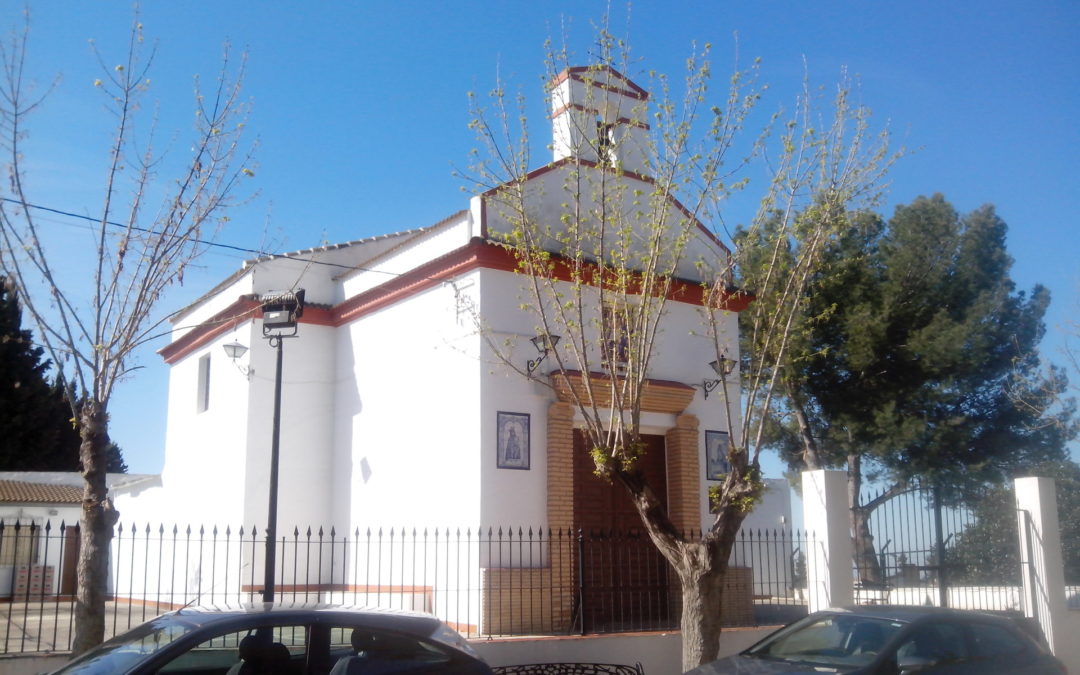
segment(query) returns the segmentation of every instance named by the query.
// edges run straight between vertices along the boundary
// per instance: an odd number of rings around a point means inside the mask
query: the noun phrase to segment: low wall
[[[1075,639],[1075,636],[1080,636],[1080,611],[1067,611],[1063,619],[1063,632],[1068,638],[1058,645],[1055,654],[1065,665],[1069,673],[1080,673],[1080,640]]]
[[[61,666],[69,660],[70,655],[43,655],[39,654],[29,655],[14,654],[16,655],[0,655],[0,672],[4,675],[35,675],[39,673],[51,672]]]
[[[647,675],[676,675],[683,672],[681,665],[681,634],[677,632],[662,633],[640,633],[534,638],[511,638],[471,642],[472,646],[493,666],[520,665],[535,663],[613,663],[630,665],[641,663]],[[739,652],[778,628],[773,626],[749,628],[724,628],[720,641],[720,657]]]

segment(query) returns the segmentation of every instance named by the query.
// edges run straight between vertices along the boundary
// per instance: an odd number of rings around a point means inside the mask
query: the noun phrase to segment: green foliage
[[[711,513],[717,513],[726,508],[741,516],[747,516],[760,501],[764,494],[767,486],[763,478],[759,467],[751,465],[745,468],[738,478],[732,480],[730,474],[721,474],[716,477],[720,484],[713,484],[708,486],[708,496]]]
[[[1016,584],[1021,567],[1018,545],[1015,497],[1011,485],[1000,485],[983,490],[971,504],[976,522],[956,537],[955,544],[946,550],[946,561],[953,566],[950,574],[958,581],[975,584]],[[1075,462],[1067,461],[1045,463],[1026,471],[1025,475],[1055,478],[1065,578],[1067,584],[1080,584],[1080,467]]]
[[[915,476],[937,476],[954,487],[1000,480],[1015,467],[1063,457],[1065,443],[1077,433],[1071,407],[1054,408],[1066,384],[1058,370],[1042,371],[1037,348],[1044,331],[1042,318],[1049,302],[1049,292],[1038,286],[1029,294],[1016,291],[1009,274],[1012,261],[1005,248],[1006,226],[989,205],[962,217],[940,194],[898,207],[888,223],[869,213],[847,215],[853,225],[826,248],[822,270],[814,279],[806,312],[801,316],[799,348],[790,353],[783,378],[784,405],[769,426],[770,441],[794,469],[809,464],[815,452],[818,466],[841,465],[849,454],[859,454],[890,480],[903,481]]]
[[[73,412],[60,386],[48,382],[49,361],[43,359],[44,350],[34,344],[31,330],[21,329],[21,312],[17,293],[7,279],[0,277],[0,469],[8,471],[31,470],[54,470],[69,471],[78,469],[79,434],[70,421]]]
[[[60,383],[46,380],[51,362],[43,359],[44,349],[34,344],[31,331],[21,328],[21,312],[17,294],[8,280],[0,275],[0,471],[77,471],[81,469],[79,458],[80,435],[72,420],[72,410],[65,389]],[[107,471],[112,472],[128,472],[120,448],[111,442],[107,450]]]

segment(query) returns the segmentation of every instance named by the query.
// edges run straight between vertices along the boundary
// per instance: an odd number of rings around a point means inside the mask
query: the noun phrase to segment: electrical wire
[[[404,273],[385,271],[319,260],[315,258],[271,252],[203,239],[197,238],[192,240],[196,243],[220,249],[254,255],[259,258],[286,258],[315,265],[321,265],[346,270],[366,271],[394,276],[403,276]],[[24,202],[8,197],[0,197],[0,201],[13,204],[23,208],[29,208],[67,217],[98,223],[103,223],[109,226],[152,234],[161,234],[151,229],[112,221],[102,221],[96,218],[52,207]]]

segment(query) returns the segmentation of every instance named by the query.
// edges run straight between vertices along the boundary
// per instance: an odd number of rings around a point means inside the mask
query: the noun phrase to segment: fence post
[[[802,473],[802,494],[804,514],[804,525],[807,532],[807,553],[806,558],[808,609],[812,612],[831,607],[851,605],[854,601],[853,578],[853,549],[847,493],[846,473],[842,471],[816,470]]]
[[[580,634],[585,636],[586,632],[585,618],[586,610],[586,591],[585,568],[585,547],[583,530],[578,529],[577,534],[577,556],[578,578],[578,616],[580,623]]]
[[[935,536],[935,552],[937,571],[937,578],[939,597],[939,606],[944,607],[949,607],[947,573],[946,551],[943,527],[942,508],[942,493],[941,486],[935,482],[933,489],[933,501]]]
[[[1055,485],[1054,480],[1049,478],[1028,477],[1015,479],[1019,542],[1021,554],[1023,586],[1022,601],[1025,615],[1038,621],[1052,651],[1060,656],[1068,641],[1066,623],[1069,619],[1065,593],[1063,564]]]

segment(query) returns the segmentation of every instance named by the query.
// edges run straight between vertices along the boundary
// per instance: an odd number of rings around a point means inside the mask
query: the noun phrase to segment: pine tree
[[[59,383],[50,383],[47,378],[51,363],[43,358],[44,349],[34,344],[31,331],[21,328],[22,315],[17,293],[6,277],[0,277],[0,470],[51,470],[74,471],[79,469],[78,449],[80,441],[78,433],[70,421],[72,413]]]
[[[830,249],[825,273],[816,280],[803,326],[806,343],[784,375],[785,407],[774,426],[775,441],[791,468],[847,467],[856,551],[864,582],[882,580],[868,521],[874,508],[914,480],[949,486],[954,498],[1003,480],[1021,467],[1065,458],[1065,443],[1077,433],[1070,406],[1055,407],[1067,383],[1057,369],[1043,370],[1038,351],[1049,292],[1038,285],[1029,293],[1017,291],[1009,273],[1013,261],[1006,251],[1006,223],[987,205],[963,217],[939,194],[898,207],[889,222],[867,215],[862,225]],[[889,486],[879,498],[861,506],[855,502],[866,477],[877,478]]]

